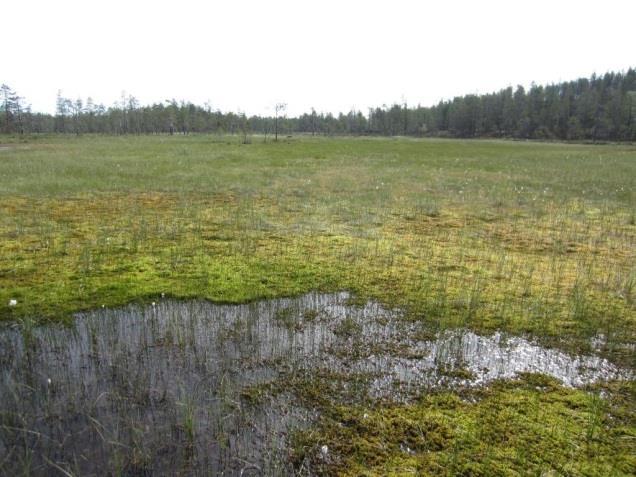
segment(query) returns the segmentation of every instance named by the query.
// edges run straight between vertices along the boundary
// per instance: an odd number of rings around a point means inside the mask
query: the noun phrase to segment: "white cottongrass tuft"
[[[329,452],[329,449],[327,445],[322,445],[320,451],[323,456],[327,456]]]

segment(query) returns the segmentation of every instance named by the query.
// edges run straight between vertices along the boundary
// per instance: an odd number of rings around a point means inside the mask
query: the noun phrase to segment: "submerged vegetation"
[[[5,139],[0,155],[0,318],[19,325],[26,342],[43,322],[70,322],[75,312],[136,302],[159,303],[162,298],[204,298],[216,302],[239,303],[319,291],[351,291],[350,306],[373,300],[403,310],[402,321],[413,326],[411,340],[427,340],[448,329],[463,328],[488,336],[497,331],[528,336],[569,353],[597,354],[624,368],[633,369],[636,331],[636,147],[629,145],[542,144],[522,142],[353,138],[289,138],[274,144],[255,137],[250,145],[233,136],[26,136]],[[382,396],[360,401],[353,392],[364,377],[342,387],[343,376],[322,372],[286,377],[300,403],[320,415],[314,426],[298,430],[293,440],[295,470],[307,469],[328,474],[375,475],[449,474],[488,475],[522,472],[627,476],[633,468],[634,418],[633,381],[597,384],[595,388],[569,389],[543,376],[531,375],[483,388],[437,390],[386,403]],[[180,394],[174,430],[186,441],[197,440],[196,405]],[[313,310],[280,310],[273,316],[277,327],[291,334],[322,318]],[[347,318],[333,324],[333,333],[342,341],[360,336],[363,324]],[[242,399],[259,400],[280,393],[274,382],[241,391]],[[450,380],[471,380],[476,370],[458,366],[442,372]],[[178,331],[170,339],[179,346]],[[364,345],[357,352],[370,353]]]

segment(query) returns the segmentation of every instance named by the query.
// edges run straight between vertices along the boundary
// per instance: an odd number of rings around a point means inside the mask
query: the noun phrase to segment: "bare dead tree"
[[[287,104],[285,103],[277,103],[275,106],[275,141],[277,141],[278,135],[278,130],[279,114],[284,112],[287,108]]]

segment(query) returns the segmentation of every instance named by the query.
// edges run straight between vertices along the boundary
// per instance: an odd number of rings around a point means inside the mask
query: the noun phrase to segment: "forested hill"
[[[365,113],[354,111],[344,114],[318,114],[314,110],[299,117],[247,117],[243,114],[227,113],[189,103],[173,101],[142,107],[133,96],[122,95],[122,100],[109,107],[95,103],[91,98],[72,100],[58,95],[55,115],[32,112],[26,101],[8,86],[3,84],[0,94],[1,131],[5,133],[75,133],[137,134],[210,132],[242,134],[247,140],[250,133],[271,134],[309,133],[313,134],[394,135],[466,137],[501,137],[539,139],[636,141],[636,70],[631,68],[626,72],[611,73],[545,86],[534,84],[527,90],[521,86],[483,95],[468,95],[441,102],[433,107],[410,107],[405,104],[378,107]]]

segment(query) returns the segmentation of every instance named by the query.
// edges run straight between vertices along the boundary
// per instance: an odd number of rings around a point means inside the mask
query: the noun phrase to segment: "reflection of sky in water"
[[[426,335],[425,324],[401,321],[399,312],[388,310],[376,303],[354,306],[347,304],[347,293],[331,294],[310,294],[294,299],[280,299],[241,305],[214,305],[207,302],[162,300],[154,306],[98,310],[80,315],[72,328],[53,326],[36,328],[28,342],[13,328],[0,333],[0,407],[20,426],[46,436],[49,441],[29,435],[28,446],[51,459],[68,458],[81,448],[93,460],[79,466],[83,473],[96,471],[104,460],[118,459],[119,446],[130,449],[137,433],[143,437],[142,455],[152,456],[152,471],[188,468],[240,473],[248,461],[277,474],[284,466],[278,457],[288,431],[308,420],[309,414],[291,403],[288,396],[261,406],[245,406],[240,392],[250,385],[266,382],[279,376],[282,370],[326,370],[344,373],[371,373],[368,395],[399,399],[435,386],[479,385],[498,378],[510,378],[519,372],[536,372],[551,375],[570,387],[625,375],[608,361],[594,356],[572,357],[558,350],[545,348],[524,339],[499,333],[486,337],[462,329]],[[189,456],[179,454],[184,447],[184,418],[187,414],[195,419],[195,435]],[[0,431],[0,452],[18,444],[16,434]],[[64,441],[63,450],[50,443]],[[427,340],[416,338],[427,335],[435,338]]]

